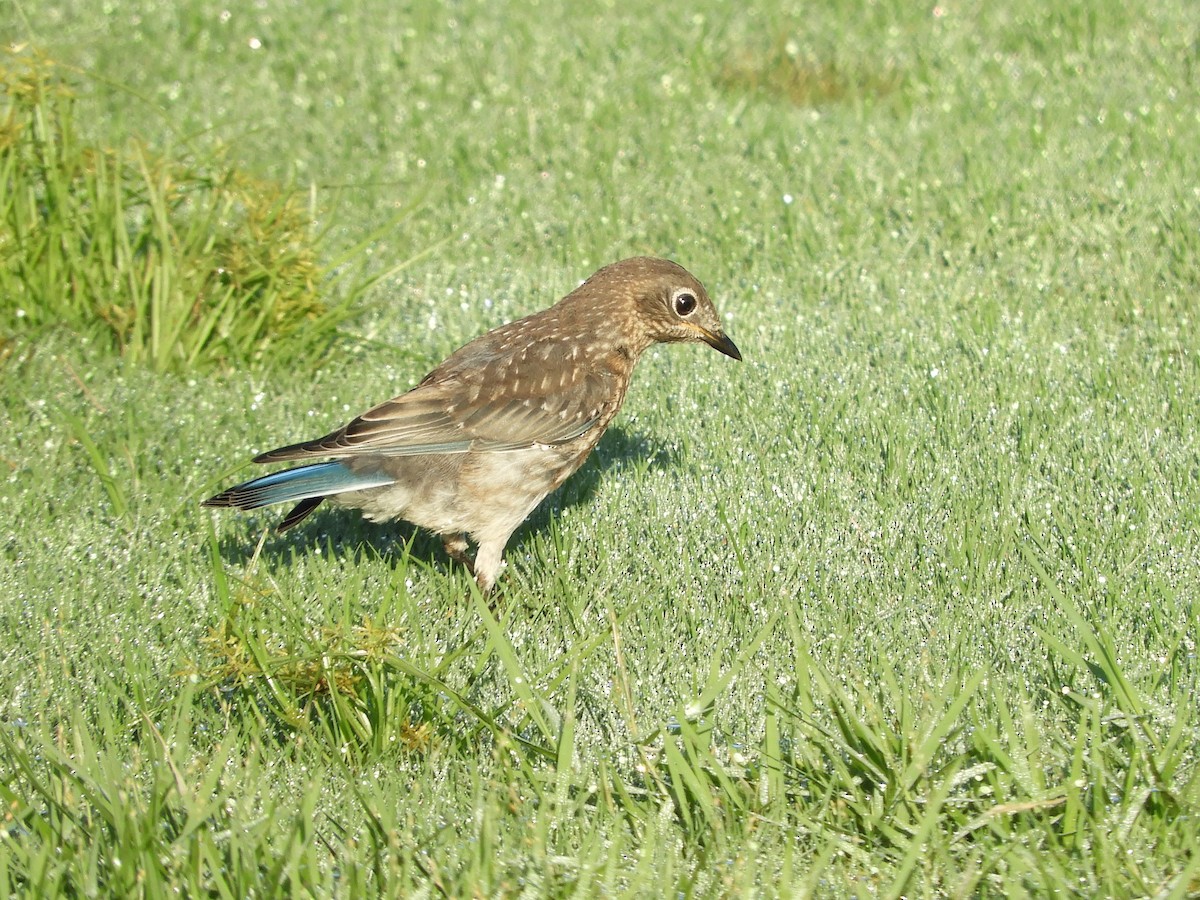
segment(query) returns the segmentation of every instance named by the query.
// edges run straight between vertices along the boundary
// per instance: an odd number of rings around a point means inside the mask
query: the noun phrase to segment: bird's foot
[[[470,574],[475,575],[475,565],[468,553],[469,545],[465,536],[460,535],[443,538],[443,543],[445,551],[450,558],[466,567]]]

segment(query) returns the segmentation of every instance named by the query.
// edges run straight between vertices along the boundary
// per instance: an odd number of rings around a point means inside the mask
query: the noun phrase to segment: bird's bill
[[[742,356],[738,348],[728,336],[722,332],[711,332],[706,329],[700,328],[703,341],[720,352],[736,360],[741,361]]]

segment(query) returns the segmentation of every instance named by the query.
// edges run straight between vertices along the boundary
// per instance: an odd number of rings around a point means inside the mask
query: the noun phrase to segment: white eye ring
[[[672,301],[672,306],[675,313],[681,317],[686,317],[696,310],[698,303],[695,294],[688,290],[684,289],[675,294]]]

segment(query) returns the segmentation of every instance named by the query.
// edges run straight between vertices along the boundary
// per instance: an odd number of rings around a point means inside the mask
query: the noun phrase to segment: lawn
[[[0,6],[7,66],[39,49],[73,89],[74,129],[95,145],[235,169],[251,194],[295,189],[321,241],[313,282],[349,308],[336,343],[279,344],[194,365],[117,352],[110,328],[34,321],[64,280],[19,273],[28,296],[0,308],[0,894],[131,896],[543,896],[1161,896],[1200,894],[1200,712],[1197,708],[1200,565],[1200,19],[1189,0],[896,4],[604,4],[592,9],[508,2],[319,4],[21,2]],[[211,511],[198,502],[251,473],[254,453],[321,434],[415,383],[454,348],[487,329],[547,306],[604,263],[639,253],[674,258],[704,281],[745,359],[740,365],[702,347],[659,347],[642,360],[623,411],[588,463],[515,534],[491,607],[430,535],[327,508],[284,536],[270,530],[286,510]],[[0,264],[13,279],[26,245],[0,220]]]

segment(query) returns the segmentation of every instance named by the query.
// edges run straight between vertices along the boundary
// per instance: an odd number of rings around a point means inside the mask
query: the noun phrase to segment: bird
[[[681,265],[658,257],[633,257],[606,265],[549,308],[494,329],[460,347],[407,392],[379,404],[325,436],[271,450],[253,458],[256,463],[302,462],[306,464],[238,484],[201,502],[206,507],[253,509],[277,503],[297,503],[276,527],[280,533],[301,523],[324,501],[361,510],[369,521],[404,519],[441,537],[447,555],[466,566],[485,596],[494,588],[511,534],[541,502],[583,464],[621,408],[638,358],[655,343],[702,343],[737,361],[742,359],[703,285]],[[472,560],[468,538],[478,547]]]

